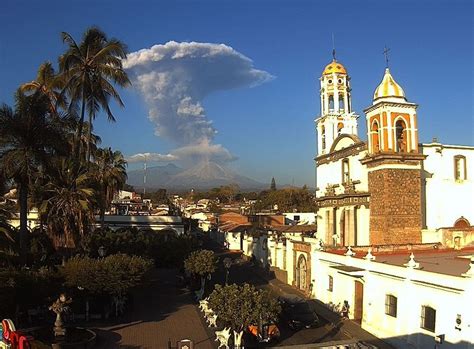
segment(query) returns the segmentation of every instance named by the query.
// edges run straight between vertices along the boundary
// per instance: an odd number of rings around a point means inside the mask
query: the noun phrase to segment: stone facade
[[[382,168],[373,170],[368,173],[368,180],[371,194],[370,201],[370,245],[386,244],[409,243],[421,243],[422,216],[421,199],[421,174],[418,168],[409,169],[405,168]]]

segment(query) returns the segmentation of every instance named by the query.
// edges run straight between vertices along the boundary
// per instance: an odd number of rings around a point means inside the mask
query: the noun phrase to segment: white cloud
[[[211,161],[218,162],[230,162],[238,159],[227,149],[220,144],[211,144],[206,139],[197,144],[190,145],[178,148],[173,150],[172,154],[176,156],[177,158],[185,160],[189,160],[193,163],[197,162],[201,160]]]
[[[134,163],[147,161],[154,162],[158,162],[173,161],[178,160],[178,156],[171,154],[147,153],[138,153],[133,155],[126,157],[126,161],[130,163]]]
[[[220,145],[212,145],[216,131],[211,121],[207,117],[202,102],[204,98],[212,92],[242,87],[252,87],[270,80],[274,77],[266,72],[254,68],[251,60],[229,46],[222,44],[171,41],[164,44],[155,45],[150,48],[130,53],[124,61],[124,68],[128,70],[134,85],[143,96],[149,108],[149,119],[155,124],[155,134],[172,142],[180,148],[176,152],[186,153],[193,157],[206,156],[205,151],[209,151],[208,157],[216,157],[218,148],[221,155],[216,158],[233,158],[229,151]]]

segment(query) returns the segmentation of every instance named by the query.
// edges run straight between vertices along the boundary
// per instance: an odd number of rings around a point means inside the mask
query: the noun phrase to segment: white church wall
[[[432,144],[422,144],[422,150],[423,154],[428,155],[424,162],[424,175],[426,183],[426,198],[425,203],[426,211],[425,215],[426,223],[426,228],[433,229],[453,226],[454,222],[462,216],[469,220],[472,226],[474,223],[474,207],[473,203],[474,193],[474,147],[441,145],[437,143]],[[467,177],[465,180],[456,180],[454,173],[454,157],[457,155],[465,156]]]

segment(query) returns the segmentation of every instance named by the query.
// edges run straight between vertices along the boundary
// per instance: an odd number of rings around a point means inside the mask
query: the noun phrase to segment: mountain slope
[[[185,170],[171,164],[164,166],[160,166],[152,167],[147,169],[147,188],[184,189],[208,189],[225,185],[236,184],[242,189],[259,189],[263,187],[263,184],[245,176],[243,176],[225,167],[214,162],[209,161],[200,163],[195,166]],[[127,182],[131,185],[138,187],[143,187],[143,170],[129,171],[129,178]]]

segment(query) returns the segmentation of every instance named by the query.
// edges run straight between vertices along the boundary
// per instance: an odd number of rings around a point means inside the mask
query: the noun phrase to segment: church
[[[408,243],[441,242],[449,246],[463,247],[474,241],[471,234],[453,234],[449,228],[467,228],[474,224],[474,146],[440,144],[435,138],[431,143],[419,143],[417,104],[409,100],[404,90],[396,81],[387,65],[381,82],[375,89],[372,102],[364,111],[368,131],[364,141],[358,134],[359,116],[352,109],[350,77],[345,66],[336,60],[335,58],[324,68],[320,80],[320,116],[316,118],[317,145],[316,168],[318,216],[317,221],[318,235],[326,246],[364,246]]]

